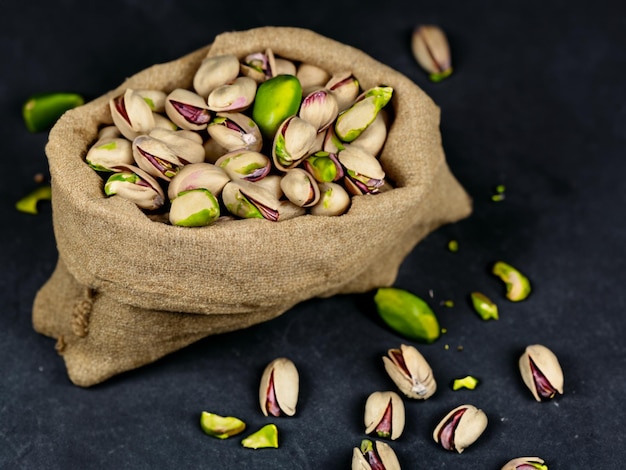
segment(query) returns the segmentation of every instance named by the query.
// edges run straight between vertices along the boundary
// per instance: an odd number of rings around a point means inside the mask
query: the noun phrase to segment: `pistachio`
[[[335,154],[323,151],[318,151],[304,160],[303,163],[304,168],[320,183],[338,181],[342,179],[344,175],[343,168]]]
[[[351,142],[351,146],[360,148],[375,156],[379,154],[382,149],[387,137],[387,125],[386,121],[388,120],[387,114],[383,108],[377,115],[375,119],[356,139]]]
[[[400,465],[397,457],[391,446],[382,441],[376,441],[373,443],[368,439],[363,439],[360,446],[353,449],[353,455],[351,469],[354,470],[400,470]]]
[[[281,202],[267,189],[254,183],[248,182],[244,180],[238,180],[237,182],[231,181],[225,185],[222,191],[222,201],[229,212],[234,215],[243,218],[259,218],[277,221],[281,218]]]
[[[257,89],[257,85],[255,81],[248,77],[238,77],[233,82],[217,87],[210,93],[207,100],[209,109],[216,112],[225,111],[231,111],[233,112],[245,110],[252,104],[255,99],[255,94]]]
[[[417,399],[428,399],[435,393],[437,386],[431,367],[420,352],[413,346],[403,344],[398,348],[388,350],[387,356],[383,357],[384,367],[390,377],[404,395],[410,398]]]
[[[451,63],[450,51],[447,39],[445,34],[439,27],[432,25],[421,25],[414,30],[411,41],[411,46],[413,54],[420,66],[428,72],[430,80],[437,83],[452,74],[453,69]]]
[[[296,76],[300,82],[305,95],[309,93],[313,89],[322,87],[328,82],[331,77],[329,73],[324,68],[308,63],[301,63],[297,69]]]
[[[428,343],[432,343],[440,337],[441,331],[436,315],[425,301],[419,297],[405,290],[392,287],[382,287],[377,289],[374,299],[378,313],[383,321],[391,328],[405,337],[412,340]]]
[[[168,94],[164,105],[166,114],[172,122],[182,129],[198,131],[206,128],[211,118],[211,114],[206,103],[204,98],[198,94],[186,89],[178,88]]]
[[[215,165],[223,169],[229,177],[233,180],[243,179],[249,181],[256,181],[265,177],[271,171],[271,162],[268,157],[258,152],[243,150],[235,150],[224,155],[215,162]]]
[[[230,150],[223,147],[213,138],[208,138],[203,146],[205,153],[205,161],[210,163],[214,163],[222,156],[230,151]]]
[[[385,391],[383,392],[374,392],[368,396],[365,406],[364,421],[366,434],[375,433],[378,437],[396,440],[403,433],[405,422],[405,411],[404,404],[399,395],[391,391]]]
[[[338,153],[338,160],[344,168],[344,181],[347,191],[353,195],[372,194],[380,192],[380,188],[385,184],[385,173],[380,163],[375,157],[359,147],[347,146]]]
[[[310,150],[315,142],[317,134],[315,127],[308,122],[294,115],[288,118],[279,126],[274,139],[272,147],[272,156],[275,166],[280,170],[285,171],[296,166],[305,158],[309,155]]]
[[[30,97],[24,104],[22,108],[22,116],[27,129],[33,133],[39,132],[47,130],[68,110],[83,105],[85,100],[81,95],[74,93],[42,93]]]
[[[559,362],[556,356],[551,350],[544,346],[539,344],[534,344],[526,347],[525,351],[519,359],[519,368],[523,380],[537,401],[552,399],[557,394],[563,394],[563,385],[564,379],[562,370]]]
[[[498,308],[496,304],[484,294],[480,292],[472,292],[470,296],[472,303],[474,309],[483,320],[487,320],[492,319],[498,320],[499,316],[498,312]]]
[[[110,99],[109,104],[110,111],[113,121],[124,137],[132,141],[136,137],[142,134],[146,134],[155,127],[154,117],[149,105],[138,93],[131,89],[127,89],[124,93]]]
[[[200,425],[202,430],[208,435],[221,439],[225,439],[239,434],[245,430],[246,426],[245,422],[236,417],[228,416],[226,417],[204,411],[202,411],[200,419]]]
[[[191,227],[205,226],[209,225],[219,218],[220,214],[220,210],[219,203],[215,197],[209,190],[202,188],[198,188],[181,192],[172,200],[169,215],[169,219],[172,225]]]
[[[165,196],[161,187],[155,179],[146,172],[141,169],[134,166],[121,164],[115,169],[116,173],[114,173],[109,177],[104,186],[104,191],[107,196],[117,195],[134,203],[142,209],[151,210],[157,209],[163,205],[165,201]]]
[[[447,247],[449,251],[454,253],[458,252],[459,248],[459,244],[458,240],[454,239],[452,239],[448,241]]]
[[[303,169],[299,168],[295,168],[288,171],[281,181],[280,186],[288,200],[300,207],[309,207],[314,205],[319,201],[320,195],[320,191],[318,185],[313,176]]]
[[[134,161],[132,150],[132,145],[130,141],[124,138],[119,137],[99,139],[89,150],[85,158],[88,165],[95,170],[108,172],[112,171],[112,168],[120,164],[132,164]]]
[[[434,440],[441,445],[444,449],[461,453],[478,439],[486,428],[488,421],[486,414],[481,410],[472,405],[466,404],[458,407],[450,411],[440,422],[436,427],[433,433]]]
[[[295,76],[289,75],[279,75],[268,80],[259,85],[254,102],[251,116],[260,129],[264,137],[268,139],[273,139],[279,127],[287,118],[296,114],[300,106],[302,98],[302,88],[300,82]]]
[[[203,188],[209,190],[214,196],[219,196],[224,186],[230,179],[224,170],[213,164],[201,162],[184,165],[171,180],[168,187],[168,197],[171,201],[182,192],[194,189]]]
[[[337,136],[334,130],[334,126],[330,126],[326,131],[324,135],[324,139],[322,149],[323,150],[329,153],[337,154],[341,150],[345,149],[345,145]]]
[[[510,300],[516,302],[526,299],[531,292],[532,288],[529,279],[517,269],[510,265],[502,261],[497,261],[492,268],[492,273],[505,282],[506,288],[506,297]]]
[[[274,360],[267,365],[263,373],[259,389],[259,398],[261,410],[265,416],[271,415],[277,417],[283,414],[290,416],[295,415],[299,389],[299,375],[295,364],[289,359],[282,357]]]
[[[343,111],[353,104],[356,99],[359,95],[360,89],[359,81],[354,76],[351,72],[345,71],[333,75],[324,87],[327,89],[333,94],[337,101],[339,111]]]
[[[37,207],[39,202],[45,200],[51,200],[51,185],[42,185],[32,191],[22,198],[17,201],[15,205],[16,209],[21,212],[36,215],[38,211]]]
[[[280,185],[282,179],[281,175],[274,174],[270,174],[256,181],[255,180],[255,185],[265,188],[271,192],[277,199],[281,199],[284,195],[282,189]]]
[[[165,107],[166,93],[160,90],[148,89],[140,89],[135,92],[144,99],[149,106],[152,111],[156,113],[161,113],[165,112]]]
[[[281,58],[275,58],[275,63],[274,76],[283,75],[296,75],[297,71],[296,66],[293,61],[287,59]]]
[[[216,88],[231,82],[236,79],[240,71],[240,63],[238,58],[234,55],[230,54],[223,55],[205,58],[201,63],[196,72],[193,79],[193,89],[201,96],[206,98]]]
[[[504,465],[500,470],[548,470],[548,466],[546,465],[544,460],[538,457],[519,457],[511,460]]]
[[[328,90],[322,89],[318,89],[308,94],[302,101],[299,113],[299,117],[312,124],[317,130],[317,132],[323,131],[331,125],[337,117],[338,113],[338,104],[336,99]]]
[[[355,103],[346,110],[340,113],[335,123],[335,132],[340,139],[345,142],[350,142],[356,139],[375,119],[380,110],[390,101],[393,93],[393,88],[384,86],[378,86],[370,89],[360,95],[357,99]]]
[[[263,141],[261,133],[255,122],[243,113],[227,113],[223,112],[217,114],[209,124],[207,130],[210,137],[216,141],[220,146],[229,151],[240,149],[245,149],[259,152],[263,145]]]
[[[344,188],[338,184],[330,182],[318,183],[318,185],[320,192],[320,198],[318,202],[310,208],[310,212],[312,215],[323,216],[337,216],[343,214],[349,209],[351,202],[350,196]]]
[[[466,377],[454,379],[452,386],[453,391],[461,390],[459,389],[464,388],[471,390],[475,389],[479,382],[478,378],[468,375]]]
[[[164,115],[159,113],[153,112],[153,116],[155,124],[154,128],[164,129],[174,131],[178,129],[178,126],[174,123],[167,117]]]
[[[241,71],[244,75],[253,79],[257,82],[260,83],[277,75],[276,70],[276,60],[272,50],[268,48],[265,52],[258,52],[247,55],[242,62],[240,67]]]
[[[242,440],[242,446],[246,448],[256,449],[263,448],[278,448],[278,427],[274,424],[268,424],[251,434]]]

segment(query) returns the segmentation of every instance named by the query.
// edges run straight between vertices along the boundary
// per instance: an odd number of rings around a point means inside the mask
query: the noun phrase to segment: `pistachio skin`
[[[433,439],[445,449],[451,451],[455,451],[460,454],[477,440],[487,427],[488,419],[485,413],[481,410],[472,405],[466,404],[455,408],[448,413],[440,422],[436,427],[433,433]]]
[[[400,465],[397,456],[391,447],[385,442],[377,440],[373,443],[368,439],[363,439],[360,446],[353,449],[353,455],[351,469],[354,470],[400,470]]]
[[[299,391],[299,375],[295,364],[287,358],[281,357],[270,362],[266,367],[262,375],[259,390],[259,401],[262,412],[266,416],[270,415],[278,417],[282,414],[289,416],[295,415]]]
[[[383,391],[370,394],[365,405],[364,421],[366,434],[376,433],[380,437],[395,440],[400,437],[404,429],[405,423],[405,409],[403,401],[398,394],[392,391]]]
[[[402,344],[399,348],[389,349],[387,355],[382,358],[386,372],[402,393],[409,398],[423,400],[430,398],[436,392],[437,386],[431,367],[421,353],[413,346]]]
[[[525,384],[531,392],[535,400],[539,402],[552,399],[558,394],[563,394],[563,387],[564,379],[563,372],[557,357],[551,350],[544,346],[539,344],[534,344],[526,347],[524,352],[519,359],[519,367],[520,373]]]
[[[189,90],[178,88],[169,93],[165,101],[164,108],[169,119],[179,127],[183,129],[197,131],[206,129],[211,119],[211,114],[203,97]]]
[[[548,470],[548,466],[546,465],[544,460],[538,457],[519,457],[511,460],[504,465],[500,470]]]

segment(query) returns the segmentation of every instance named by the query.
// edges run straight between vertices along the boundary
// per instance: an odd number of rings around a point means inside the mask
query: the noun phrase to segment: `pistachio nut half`
[[[186,89],[178,88],[168,94],[164,104],[165,112],[171,121],[182,129],[198,131],[206,128],[211,119],[211,114],[204,98],[198,94]]]
[[[500,470],[548,470],[548,466],[546,465],[544,460],[538,457],[519,457],[511,460],[504,465]]]
[[[171,180],[168,186],[168,197],[171,201],[182,192],[194,189],[203,188],[209,190],[214,196],[219,196],[224,186],[230,179],[224,170],[213,164],[205,162],[185,164]]]
[[[272,49],[268,48],[263,52],[257,52],[249,54],[245,57],[241,63],[240,68],[242,74],[253,79],[258,83],[260,83],[277,75],[276,70],[276,61]]]
[[[114,168],[116,172],[111,175],[107,180],[104,186],[104,191],[107,196],[117,195],[134,203],[141,209],[152,210],[160,208],[165,203],[165,196],[161,187],[157,181],[146,172],[137,167],[131,165],[121,164]]]
[[[319,182],[332,182],[341,180],[344,176],[343,168],[338,159],[336,154],[327,152],[322,150],[315,153],[306,158],[303,162],[303,167]]]
[[[240,71],[240,64],[239,60],[235,55],[229,54],[205,58],[201,63],[193,77],[193,89],[200,95],[206,98],[216,88],[231,82],[236,79]]]
[[[411,40],[411,46],[414,57],[421,67],[429,73],[430,80],[437,83],[452,74],[453,69],[451,63],[450,51],[447,39],[445,33],[438,27],[434,25],[419,25],[413,32]]]
[[[301,84],[304,95],[307,95],[312,89],[324,87],[331,77],[329,73],[323,68],[310,63],[302,62],[297,69],[296,76]]]
[[[249,181],[256,181],[265,177],[271,171],[271,160],[266,156],[258,152],[243,150],[235,150],[220,157],[214,164],[223,169],[229,177],[233,180],[243,179]]]
[[[371,393],[366,401],[364,417],[365,434],[375,433],[382,438],[397,439],[403,432],[405,424],[405,411],[404,404],[399,395],[391,391],[385,391]]]
[[[486,428],[488,421],[486,414],[481,410],[472,405],[466,404],[455,408],[448,413],[440,422],[436,427],[433,433],[434,440],[441,445],[444,449],[461,453],[478,439]]]
[[[308,122],[294,115],[286,119],[279,127],[274,138],[272,149],[272,156],[275,166],[280,170],[285,171],[296,166],[305,158],[309,155],[309,152],[316,140],[317,132],[314,126]]]
[[[276,425],[271,423],[264,426],[255,432],[251,434],[242,440],[241,443],[244,448],[258,449],[263,448],[278,448],[278,429]]]
[[[208,190],[203,188],[198,188],[180,192],[171,202],[169,214],[169,220],[172,225],[190,227],[197,227],[209,225],[219,218],[220,214],[220,206],[218,201],[214,195]]]
[[[317,132],[323,131],[331,125],[337,117],[339,111],[337,101],[333,94],[329,91],[324,89],[318,89],[308,94],[302,101],[299,112],[299,117],[312,124],[317,130]]]
[[[377,156],[381,151],[386,140],[388,131],[387,126],[388,116],[383,108],[377,115],[374,121],[349,145],[361,148],[372,155]]]
[[[360,89],[360,85],[358,79],[349,71],[345,71],[333,75],[325,86],[336,98],[338,104],[339,112],[343,111],[352,105],[359,95]]]
[[[292,416],[295,414],[299,391],[299,375],[295,364],[287,358],[281,357],[270,362],[266,367],[262,375],[259,390],[259,399],[261,410],[265,416],[271,415],[277,417],[283,415]]]
[[[502,261],[496,261],[492,268],[492,273],[501,279],[505,283],[506,289],[506,298],[514,302],[520,301],[526,299],[530,294],[532,290],[529,279],[517,269],[509,264]]]
[[[385,86],[381,86],[371,88],[360,95],[354,104],[340,114],[335,122],[335,132],[340,139],[345,142],[351,142],[357,138],[375,119],[379,111],[391,100],[393,93],[393,88]]]
[[[95,170],[108,172],[113,171],[113,167],[122,164],[133,164],[134,160],[132,150],[132,145],[130,141],[124,138],[118,137],[99,139],[89,150],[86,155],[85,159],[89,166]]]
[[[309,207],[314,205],[319,201],[320,195],[320,191],[318,185],[313,176],[303,169],[299,168],[293,168],[284,175],[280,183],[282,191],[289,201],[300,207]]]
[[[257,88],[257,82],[248,77],[238,77],[232,82],[215,88],[209,95],[207,101],[209,109],[216,112],[225,111],[237,112],[247,109],[254,101]]]
[[[389,376],[403,394],[410,398],[417,399],[428,399],[435,393],[437,386],[431,367],[421,353],[413,346],[401,344],[400,348],[389,349],[387,355],[383,357],[384,366]]]
[[[317,204],[316,204],[310,208],[310,214],[318,216],[336,216],[344,214],[349,209],[351,202],[350,196],[342,186],[336,183],[330,182],[318,183],[320,194],[320,198]]]
[[[223,203],[229,212],[237,217],[246,218],[260,218],[274,221],[278,221],[280,217],[280,201],[267,189],[254,183],[242,180],[228,182],[224,187],[221,194]]]
[[[260,152],[263,145],[263,140],[260,130],[254,121],[249,117],[242,113],[233,113],[219,112],[209,124],[207,130],[209,135],[213,139],[222,147],[230,151],[238,149],[245,149]]]
[[[245,422],[236,417],[228,416],[221,416],[210,412],[202,411],[200,419],[200,425],[202,430],[208,435],[221,439],[226,439],[241,433],[245,430],[246,426]]]
[[[354,195],[373,194],[380,192],[380,188],[385,184],[385,173],[379,161],[372,155],[358,147],[348,146],[338,153],[338,160],[344,168],[345,177],[344,178],[345,185],[348,192]]]
[[[165,110],[165,106],[166,94],[164,91],[155,89],[139,89],[135,92],[140,95],[149,106],[152,111],[156,113],[163,113]]]
[[[524,352],[519,359],[519,367],[522,379],[533,395],[536,401],[548,400],[554,398],[556,394],[563,394],[563,388],[564,376],[559,362],[556,356],[551,350],[544,346],[539,344],[534,344],[526,347]]]
[[[397,456],[391,447],[385,442],[376,440],[373,444],[370,439],[363,439],[360,446],[353,449],[353,455],[351,467],[352,470],[400,470],[400,465]]]
[[[110,99],[109,102],[109,108],[113,122],[117,127],[123,136],[131,141],[139,135],[148,133],[155,125],[153,113],[147,102],[137,93],[132,89],[128,88],[124,93]]]

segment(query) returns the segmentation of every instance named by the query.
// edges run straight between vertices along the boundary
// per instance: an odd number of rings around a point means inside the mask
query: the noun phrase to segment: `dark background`
[[[328,1],[151,2],[113,0],[101,3],[67,1],[0,2],[0,135],[3,182],[0,186],[0,299],[0,469],[116,468],[349,469],[352,450],[364,437],[363,406],[372,391],[395,389],[382,367],[381,355],[406,341],[379,323],[369,295],[350,295],[304,302],[273,321],[246,330],[205,339],[155,363],[86,390],[72,385],[52,340],[33,331],[30,313],[35,293],[49,277],[57,260],[50,203],[41,203],[38,216],[19,213],[13,204],[36,186],[34,174],[47,174],[46,133],[29,134],[21,119],[21,105],[32,93],[71,90],[92,99],[117,86],[128,76],[152,64],[169,61],[211,42],[217,33],[266,25],[302,26],[358,48],[407,75],[433,98],[442,109],[441,132],[449,165],[475,201],[472,217],[432,233],[409,254],[395,283],[429,301],[447,332],[434,345],[418,346],[433,367],[440,389],[428,402],[406,401],[407,422],[404,434],[392,444],[404,468],[499,469],[509,458],[541,455],[552,469],[618,469],[626,458],[623,407],[626,384],[624,218],[626,159],[626,8],[621,1],[387,1],[376,4]],[[277,356],[290,356],[301,372],[301,392],[297,417],[277,419],[281,448],[254,451],[240,447],[241,436],[220,442],[203,434],[198,423],[201,410],[244,418],[250,432],[271,421],[258,410],[257,387],[264,366]],[[527,344],[542,343],[557,353],[565,374],[565,395],[547,403],[536,403],[517,374],[517,359]],[[453,77],[432,85],[413,59],[409,46],[411,30],[419,23],[436,23],[448,33],[455,67]],[[430,438],[435,425],[451,408],[469,402],[486,411],[490,425],[477,442],[460,455],[444,451]],[[520,304],[506,301],[502,283],[488,272],[498,258],[515,265],[528,275],[535,288],[530,298]],[[478,289],[499,303],[501,320],[484,322],[470,309],[468,293]],[[471,373],[482,381],[476,390],[451,391],[450,381]],[[506,184],[506,199],[498,204],[490,199],[497,184]],[[445,248],[449,239],[459,240],[458,254]],[[447,298],[456,301],[453,309],[439,306]]]

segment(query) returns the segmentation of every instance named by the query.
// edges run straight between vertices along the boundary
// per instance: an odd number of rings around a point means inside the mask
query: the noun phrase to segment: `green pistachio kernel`
[[[517,269],[510,265],[502,261],[497,261],[493,266],[492,273],[500,278],[506,284],[506,297],[511,301],[516,302],[526,299],[532,290],[529,279]]]
[[[170,221],[173,225],[188,227],[199,227],[209,225],[219,218],[220,214],[219,203],[213,194],[208,190],[204,188],[199,188],[180,192],[172,201],[169,215]]]
[[[252,449],[269,448],[278,448],[278,430],[275,424],[267,424],[257,431],[242,440],[243,447]]]
[[[296,114],[300,105],[302,98],[302,89],[299,79],[292,75],[279,75],[265,81],[258,87],[252,111],[252,118],[266,138],[272,139],[281,123],[288,117]]]
[[[392,329],[408,339],[428,343],[432,343],[440,337],[441,331],[436,315],[426,302],[417,296],[405,290],[391,287],[382,287],[377,290],[374,299],[378,313],[384,322]]]
[[[202,430],[208,435],[221,439],[225,439],[239,434],[245,430],[246,426],[245,422],[235,417],[230,416],[226,417],[204,411],[202,411],[200,419],[200,425]]]
[[[38,212],[37,205],[39,201],[46,200],[51,200],[51,189],[50,185],[45,185],[37,188],[24,197],[18,201],[15,206],[18,211],[30,214],[36,215]]]
[[[443,71],[435,73],[431,73],[428,75],[430,80],[435,83],[441,82],[443,80],[451,75],[453,71],[453,67],[451,67]]]
[[[449,241],[447,246],[449,251],[452,252],[457,252],[459,249],[459,245],[457,240],[453,239]]]
[[[42,93],[30,97],[24,104],[22,108],[22,113],[25,124],[28,130],[33,133],[44,131],[50,129],[55,122],[60,118],[62,114],[68,110],[84,104],[83,97],[75,93]]]
[[[468,375],[462,378],[458,378],[454,380],[452,385],[452,389],[456,391],[462,388],[465,388],[471,390],[475,389],[479,382],[478,378]]]
[[[487,296],[480,292],[472,292],[470,295],[473,307],[480,317],[484,320],[488,320],[493,319],[498,320],[499,317],[497,305],[490,299]]]

